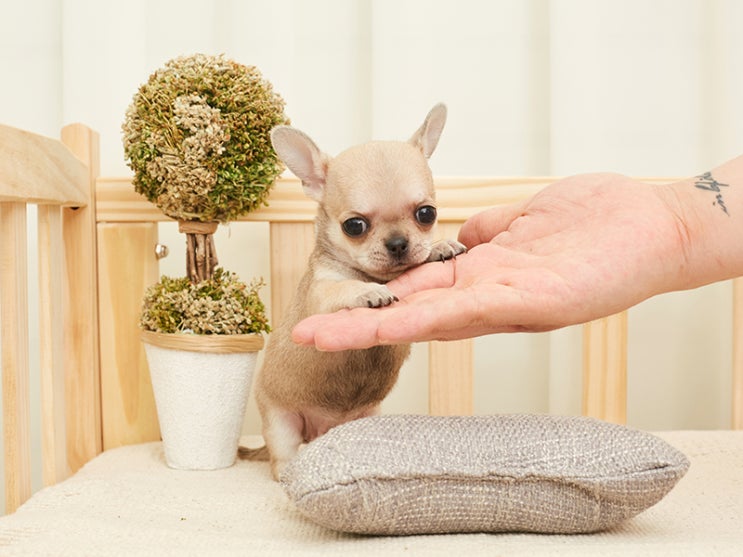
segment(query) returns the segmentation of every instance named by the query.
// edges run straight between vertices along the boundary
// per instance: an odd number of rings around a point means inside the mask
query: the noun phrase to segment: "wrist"
[[[743,233],[743,157],[738,162],[733,161],[709,172],[658,188],[659,193],[675,217],[679,261],[677,289],[687,289],[743,275],[743,242],[739,241]]]

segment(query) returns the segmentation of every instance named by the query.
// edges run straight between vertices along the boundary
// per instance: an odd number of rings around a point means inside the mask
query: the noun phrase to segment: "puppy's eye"
[[[415,215],[417,221],[421,224],[426,225],[430,225],[434,223],[436,219],[437,215],[436,208],[432,206],[426,205],[428,206],[423,206],[417,209]]]
[[[345,234],[351,237],[357,237],[361,236],[367,232],[369,228],[368,222],[362,218],[358,217],[354,217],[348,219],[342,223],[342,228]]]

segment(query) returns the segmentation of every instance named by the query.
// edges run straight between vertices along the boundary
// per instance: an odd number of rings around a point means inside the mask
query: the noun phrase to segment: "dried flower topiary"
[[[180,279],[164,277],[145,294],[140,325],[146,330],[164,333],[225,334],[243,334],[269,331],[264,308],[257,291],[263,282],[254,282],[248,286],[231,273],[218,268],[212,235],[218,222],[227,222],[264,204],[271,186],[283,168],[270,142],[270,130],[277,125],[289,123],[283,112],[284,102],[255,67],[241,65],[223,57],[197,54],[171,60],[153,74],[134,96],[122,127],[125,156],[134,173],[133,186],[169,216],[180,221],[179,229],[187,235],[187,277]]]
[[[142,329],[163,333],[224,334],[242,334],[270,332],[264,305],[259,296],[258,291],[264,284],[261,280],[254,280],[249,286],[238,280],[236,275],[217,267],[212,278],[194,285],[188,278],[171,278],[164,275],[159,282],[148,288],[144,300],[140,323]]]
[[[140,87],[127,111],[122,129],[125,157],[134,174],[134,189],[160,208],[166,215],[179,220],[213,221],[226,222],[257,208],[264,203],[270,187],[283,168],[271,144],[269,132],[274,126],[290,123],[284,114],[284,101],[255,67],[242,65],[219,56],[198,54],[171,60],[158,70]]]

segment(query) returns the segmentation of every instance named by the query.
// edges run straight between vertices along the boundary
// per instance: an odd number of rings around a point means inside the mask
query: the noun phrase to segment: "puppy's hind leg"
[[[298,413],[279,408],[270,408],[263,417],[263,436],[268,450],[272,476],[278,482],[285,467],[296,455],[304,439],[304,419]]]

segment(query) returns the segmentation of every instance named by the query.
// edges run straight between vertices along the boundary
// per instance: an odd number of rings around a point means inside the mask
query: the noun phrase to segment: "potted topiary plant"
[[[264,205],[270,188],[283,168],[270,143],[270,130],[277,125],[289,123],[284,114],[284,102],[255,67],[241,65],[222,56],[195,55],[173,59],[156,71],[134,96],[122,126],[125,157],[134,174],[134,188],[179,223],[179,230],[186,234],[186,278],[163,277],[145,295],[140,323],[152,380],[166,461],[170,467],[185,469],[214,469],[233,465],[236,456],[239,434],[258,350],[263,347],[262,333],[270,330],[258,291],[263,281],[244,283],[235,275],[217,266],[218,262],[213,235],[219,225]]]

